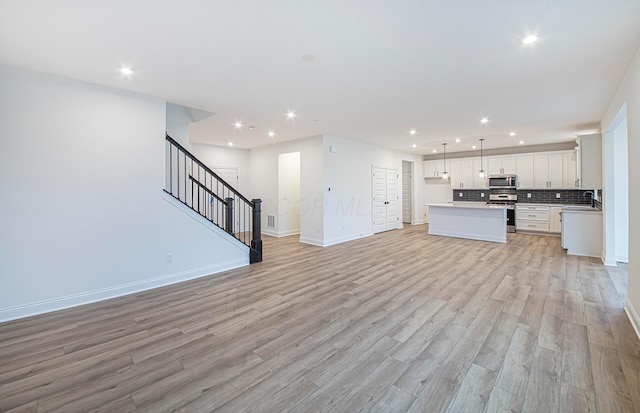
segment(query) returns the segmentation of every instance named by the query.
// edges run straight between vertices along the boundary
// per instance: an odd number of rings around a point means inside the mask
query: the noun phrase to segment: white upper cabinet
[[[487,189],[488,185],[488,176],[489,174],[487,170],[487,160],[483,160],[484,167],[481,163],[479,159],[473,159],[473,187],[476,189]],[[481,168],[485,170],[485,176],[483,179],[479,176]]]
[[[450,165],[451,185],[452,189],[481,189],[486,188],[485,180],[479,178],[480,164],[479,158],[462,158],[460,159],[452,159]]]
[[[563,178],[563,154],[540,154],[534,156],[534,189],[559,189],[563,188],[564,181]]]
[[[483,189],[487,188],[488,175],[517,175],[517,189],[571,189],[580,187],[579,165],[580,159],[575,151],[558,151],[504,156],[494,156],[483,158],[482,165],[479,158],[453,158],[446,165],[451,177],[451,188],[456,189]],[[443,168],[443,161],[424,161],[425,178],[437,178],[442,176]],[[485,179],[480,178],[479,174],[481,169],[485,170]]]
[[[586,189],[602,189],[602,139],[601,134],[584,135],[578,138],[579,148],[578,166],[577,171],[578,187]]]
[[[488,174],[492,175],[501,174],[502,166],[502,158],[498,157],[491,157],[487,159],[488,167]]]
[[[486,160],[488,160],[488,172],[490,175],[503,174],[516,174],[516,157],[491,157]]]
[[[449,166],[449,171],[451,187],[455,189],[462,189],[462,159],[455,159],[450,161]]]
[[[560,189],[564,187],[563,170],[563,154],[549,154],[549,188],[556,189]]]
[[[534,157],[531,155],[525,155],[521,156],[516,156],[516,164],[517,186],[520,189],[534,189]]]
[[[424,161],[423,164],[424,178],[442,178],[442,173],[443,161],[438,161],[435,160],[431,161]]]
[[[563,187],[569,189],[574,188],[578,188],[577,169],[577,153],[574,151],[570,153],[565,153],[563,156]]]

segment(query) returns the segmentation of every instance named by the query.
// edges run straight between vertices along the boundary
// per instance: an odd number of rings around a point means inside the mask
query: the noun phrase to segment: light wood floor
[[[607,270],[598,259],[567,257],[556,238],[510,233],[508,245],[427,236],[427,226],[415,226],[323,249],[298,243],[296,237],[265,239],[265,262],[245,268],[144,293],[0,325],[0,411],[39,412],[140,411],[221,412],[483,412],[640,412],[640,345],[622,309],[627,289],[624,268]]]

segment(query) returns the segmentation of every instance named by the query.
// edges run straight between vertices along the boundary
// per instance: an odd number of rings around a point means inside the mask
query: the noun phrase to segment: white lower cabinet
[[[549,232],[556,233],[561,233],[562,227],[562,216],[561,211],[562,207],[558,206],[554,206],[549,208]]]
[[[557,205],[527,204],[518,204],[516,207],[516,230],[523,231],[540,232],[558,234],[562,232],[561,210],[563,206]]]
[[[562,247],[568,250],[566,254],[595,257],[601,257],[602,253],[602,234],[603,228],[602,215],[602,211],[593,211],[591,212],[566,210],[562,212],[563,217],[562,224]]]
[[[549,206],[537,205],[516,205],[516,231],[549,232]]]

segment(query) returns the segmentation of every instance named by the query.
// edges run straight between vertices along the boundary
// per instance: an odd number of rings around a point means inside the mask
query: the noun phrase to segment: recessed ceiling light
[[[513,131],[509,133],[509,136],[513,137],[516,136],[516,133]]]
[[[412,148],[416,148],[417,146],[418,145],[414,143],[413,145],[412,143]]]
[[[250,130],[254,130],[256,127],[252,125],[250,126],[249,127]]]
[[[527,35],[523,37],[522,36],[521,43],[526,45],[535,43],[538,39],[537,35],[533,34],[529,35]]]
[[[476,149],[476,145],[472,145],[472,149]]]
[[[417,133],[415,129],[411,129],[409,132],[410,135],[416,135],[416,133]]]
[[[237,129],[238,129],[242,128],[243,124],[241,123],[243,122],[237,121],[234,123],[234,127]]]
[[[483,124],[487,124],[489,121],[489,119],[485,117],[484,116],[481,120],[482,125]]]
[[[275,136],[275,132],[273,130],[269,130],[268,132],[268,136],[270,137],[274,137]]]
[[[455,141],[456,143],[460,143],[461,141],[461,139],[460,138],[456,138]]]
[[[522,140],[520,141],[519,142],[520,145],[524,144],[524,141]]]
[[[290,119],[294,119],[297,115],[294,111],[290,110],[289,110],[286,115],[287,118]]]
[[[120,70],[121,74],[125,75],[126,76],[131,76],[133,73],[134,72],[132,68],[128,67],[121,67]]]
[[[228,144],[228,146],[233,146],[233,142],[229,141]]]
[[[432,150],[433,153],[437,153],[437,150],[435,149]]]

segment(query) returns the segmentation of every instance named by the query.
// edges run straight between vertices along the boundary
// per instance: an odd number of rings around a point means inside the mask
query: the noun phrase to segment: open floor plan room
[[[41,412],[138,411],[161,412],[358,412],[502,412],[640,412],[640,344],[623,310],[627,286],[625,267],[604,267],[600,259],[567,256],[557,237],[509,233],[505,244],[427,235],[427,226],[422,224],[324,248],[299,243],[297,236],[264,239],[265,262],[182,283],[84,306],[0,324],[0,411]]]

